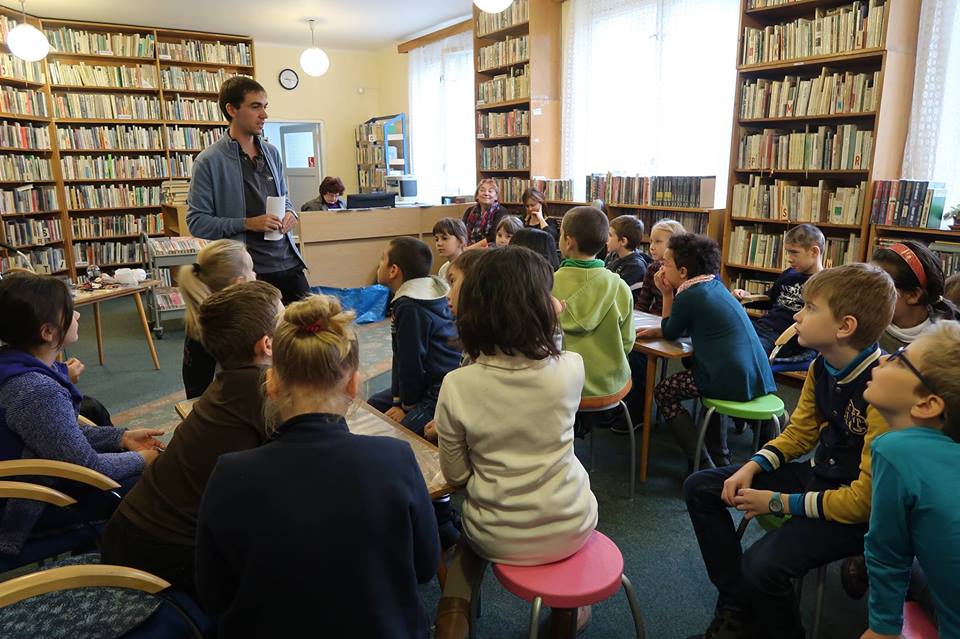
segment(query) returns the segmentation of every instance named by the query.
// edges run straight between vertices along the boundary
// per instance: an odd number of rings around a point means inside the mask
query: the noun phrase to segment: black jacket
[[[648,266],[645,256],[639,251],[635,251],[624,257],[620,257],[615,253],[608,253],[605,263],[606,268],[619,275],[629,286],[636,306],[639,300],[640,292]]]

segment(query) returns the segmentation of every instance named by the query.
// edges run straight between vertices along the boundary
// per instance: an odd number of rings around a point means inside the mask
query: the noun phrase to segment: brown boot
[[[463,598],[443,597],[438,602],[437,614],[435,626],[435,639],[467,639],[469,635],[471,610],[471,603]]]
[[[551,608],[546,635],[549,639],[572,639],[583,631],[592,617],[592,606],[584,606],[577,609],[565,609]]]

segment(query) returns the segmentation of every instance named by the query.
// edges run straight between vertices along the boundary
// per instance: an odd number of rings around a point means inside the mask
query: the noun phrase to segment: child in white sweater
[[[546,260],[526,248],[505,246],[484,253],[450,297],[462,345],[473,363],[447,374],[441,389],[435,416],[439,438],[441,468],[449,484],[466,486],[466,499],[462,509],[463,537],[449,569],[443,598],[438,606],[437,637],[465,637],[468,630],[469,606],[488,561],[516,565],[538,565],[561,560],[579,551],[597,524],[597,502],[590,489],[589,476],[574,454],[574,420],[583,387],[584,373],[582,358],[574,352],[560,352],[555,339],[557,320],[551,293],[553,273]]]

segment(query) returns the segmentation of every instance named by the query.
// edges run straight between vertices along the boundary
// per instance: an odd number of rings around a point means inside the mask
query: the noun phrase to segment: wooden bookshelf
[[[782,256],[768,252],[771,262],[749,260],[743,263],[734,244],[748,226],[774,240],[791,226],[808,221],[823,230],[828,242],[849,248],[839,259],[864,260],[869,251],[871,187],[873,180],[899,178],[910,111],[921,0],[886,0],[880,22],[882,29],[881,46],[747,64],[744,49],[751,43],[745,32],[746,28],[762,29],[801,18],[812,20],[817,10],[837,9],[852,4],[844,0],[801,0],[771,7],[749,8],[750,0],[742,0],[736,64],[737,69],[723,253],[722,273],[726,283],[732,286],[738,278],[769,281],[786,267]],[[741,141],[748,135],[763,135],[765,128],[787,133],[818,133],[821,126],[838,135],[842,127],[855,127],[858,132],[869,131],[873,139],[869,153],[850,153],[854,166],[814,168],[771,168],[752,168],[753,162],[740,166]],[[797,95],[799,82],[810,80],[853,83],[855,95],[872,97],[838,109],[834,100],[822,100],[814,109],[796,114],[770,108],[772,88],[764,100],[744,101],[752,96],[746,85],[784,82],[790,77]],[[800,188],[808,187],[806,203],[816,219],[807,220],[805,211],[790,210],[799,199],[780,198],[786,202],[779,210],[771,211],[742,204],[751,184],[769,187],[769,197],[790,193],[796,198]],[[830,215],[825,198],[837,189],[845,189],[846,215]],[[859,219],[849,219],[855,189],[859,187],[860,209]],[[803,167],[811,154],[800,153]]]
[[[174,173],[177,159],[182,155],[202,152],[201,140],[219,137],[218,128],[226,129],[226,121],[182,120],[167,113],[167,100],[216,100],[221,81],[236,74],[255,75],[255,58],[252,38],[244,36],[152,27],[59,19],[26,15],[27,22],[45,32],[56,49],[38,65],[43,74],[42,82],[15,77],[0,77],[0,84],[21,91],[36,91],[46,113],[0,111],[0,120],[48,128],[50,149],[0,148],[0,156],[32,157],[50,161],[50,179],[0,181],[6,204],[15,203],[16,210],[0,208],[0,240],[6,241],[6,224],[58,223],[62,240],[47,239],[17,246],[25,251],[59,249],[63,258],[45,271],[76,278],[86,265],[74,266],[81,256],[75,254],[73,242],[123,242],[137,245],[139,231],[90,237],[73,235],[73,222],[76,218],[132,215],[146,229],[147,217],[160,212],[161,203],[130,207],[73,208],[68,205],[68,187],[152,187],[170,179],[190,179]],[[151,86],[98,86],[106,82],[53,83],[50,65],[82,65],[88,68],[141,67]],[[117,131],[117,127],[146,129],[151,133],[141,138],[154,148],[61,148],[57,131],[88,129],[94,135]],[[114,174],[140,163],[161,161],[167,175],[131,178],[109,177],[107,171],[89,178],[65,177],[64,156],[114,157]],[[35,192],[51,193],[52,201],[36,211],[20,200],[16,188],[32,183]],[[169,142],[171,133],[192,130],[186,139],[190,149],[175,149]],[[0,6],[0,16],[20,22],[22,13]],[[75,110],[79,104],[85,114],[114,114],[120,117],[82,117]],[[139,265],[143,262],[117,262],[98,265],[104,267]],[[103,109],[121,96],[129,96],[122,104]],[[70,111],[57,112],[57,97]],[[9,54],[9,49],[0,41],[0,54]],[[0,261],[11,257],[0,250]]]

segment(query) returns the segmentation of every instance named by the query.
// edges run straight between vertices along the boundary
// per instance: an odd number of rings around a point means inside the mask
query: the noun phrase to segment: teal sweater
[[[935,604],[940,636],[945,639],[960,639],[960,510],[957,506],[957,487],[960,483],[960,444],[940,431],[923,427],[912,427],[887,433],[877,438],[872,445],[873,495],[869,532],[865,539],[865,553],[870,583],[869,606],[869,626],[875,633],[896,635],[901,632],[904,599],[909,583],[913,557],[917,558],[926,576]]]
[[[693,285],[675,297],[670,316],[663,319],[661,326],[665,339],[676,340],[686,334],[690,336],[694,350],[693,375],[703,397],[736,401],[746,401],[776,391],[776,385],[767,359],[756,333],[740,303],[717,279]]]

